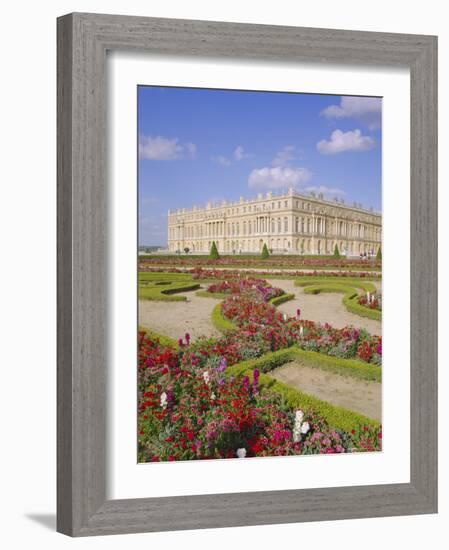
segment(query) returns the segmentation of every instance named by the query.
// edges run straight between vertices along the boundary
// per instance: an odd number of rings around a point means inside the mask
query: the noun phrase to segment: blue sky
[[[272,191],[278,193],[293,185],[299,192],[322,191],[329,200],[337,196],[350,204],[354,201],[381,211],[381,99],[360,97],[292,93],[237,91],[139,86],[138,91],[139,175],[139,245],[165,245],[167,240],[167,209],[206,205],[206,201],[233,200],[254,197],[260,192]]]

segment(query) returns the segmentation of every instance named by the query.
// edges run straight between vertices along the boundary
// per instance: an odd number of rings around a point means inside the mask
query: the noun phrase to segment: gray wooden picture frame
[[[58,18],[58,384],[58,434],[57,531],[74,536],[237,526],[433,513],[437,511],[437,37],[429,36],[287,27],[75,13]],[[105,393],[108,363],[107,342],[107,251],[108,239],[106,153],[106,54],[108,50],[128,50],[151,53],[202,57],[258,59],[280,61],[378,65],[409,68],[411,76],[411,409],[411,483],[362,486],[118,500],[106,500],[106,412]]]

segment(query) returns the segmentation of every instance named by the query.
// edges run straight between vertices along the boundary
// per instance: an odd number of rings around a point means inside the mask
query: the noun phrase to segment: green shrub
[[[262,259],[266,259],[269,258],[269,252],[266,243],[264,243],[261,255]]]
[[[208,290],[200,290],[196,292],[196,295],[200,297],[211,298],[220,299],[220,300],[224,299],[229,295],[225,293],[211,292],[206,291]]]
[[[213,308],[211,319],[212,319],[212,323],[217,330],[223,333],[234,330],[237,328],[234,324],[223,316],[221,308],[221,302]]]
[[[318,368],[361,379],[368,380],[381,381],[381,368],[357,361],[331,357],[315,352],[310,352],[293,347],[267,354],[260,358],[242,362],[227,368],[226,376],[246,375],[252,378],[254,369],[258,368],[261,373],[259,379],[259,385],[262,391],[266,390],[273,391],[283,396],[287,405],[295,409],[301,409],[306,412],[313,411],[321,415],[326,419],[330,426],[347,431],[359,428],[366,425],[379,426],[379,422],[358,413],[339,407],[298,390],[272,378],[267,373],[293,360],[298,360],[303,364],[311,367]]]
[[[380,245],[377,251],[376,258],[378,260],[382,260],[382,254],[381,247]]]
[[[354,359],[347,359],[336,357],[313,351],[303,350],[296,346],[268,353],[259,358],[245,361],[228,368],[235,375],[251,370],[257,367],[260,371],[266,373],[290,361],[296,360],[303,365],[314,368],[318,368],[332,372],[344,376],[348,376],[362,380],[381,382],[382,376],[382,371],[381,367],[373,365]]]
[[[339,251],[338,244],[335,244],[334,252],[333,254],[333,258],[340,258],[341,256]]]
[[[270,300],[270,303],[275,306],[278,306],[285,302],[286,302],[295,298],[295,294],[289,293],[285,293],[281,295],[276,297],[275,297]]]
[[[218,260],[220,257],[215,241],[213,241],[212,244],[209,256],[211,259]]]
[[[343,298],[343,302],[347,310],[360,316],[368,318],[375,320],[381,321],[382,317],[382,312],[379,310],[370,308],[362,305],[358,303],[358,294],[350,296],[346,296]]]
[[[179,346],[178,342],[174,339],[156,332],[148,328],[143,326],[139,326],[139,331],[145,332],[151,339],[155,339],[159,341],[161,345],[173,348],[177,350]]]

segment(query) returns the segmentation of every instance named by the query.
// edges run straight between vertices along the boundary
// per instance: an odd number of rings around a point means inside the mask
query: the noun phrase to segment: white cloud
[[[354,118],[365,124],[368,128],[372,130],[381,126],[381,115],[382,103],[380,98],[368,97],[363,97],[343,96],[339,105],[330,105],[321,112],[322,115],[328,118]]]
[[[231,164],[231,160],[225,156],[219,155],[220,156],[212,157],[212,161],[213,160],[224,166],[228,166]]]
[[[244,150],[243,146],[240,145],[235,148],[233,155],[235,159],[235,160],[239,161],[249,157],[250,155],[244,151]]]
[[[271,189],[287,188],[291,186],[295,187],[309,180],[311,176],[311,172],[305,168],[301,167],[287,167],[278,166],[274,167],[266,167],[252,170],[249,176],[248,183],[250,188]]]
[[[229,166],[235,161],[237,162],[242,160],[251,156],[251,155],[245,152],[243,146],[238,145],[233,152],[232,157],[228,157],[221,155],[212,157],[212,161],[213,160],[224,166]]]
[[[372,149],[375,145],[374,139],[368,136],[363,136],[359,129],[352,131],[344,132],[338,129],[332,132],[330,140],[322,140],[317,143],[317,150],[323,154],[335,154],[350,151],[366,151]]]
[[[295,152],[295,147],[291,145],[287,145],[280,151],[276,155],[272,162],[272,166],[284,166],[288,165],[290,161],[295,159],[294,150]]]
[[[196,145],[192,143],[180,144],[178,138],[167,138],[159,136],[154,137],[150,136],[141,136],[139,144],[139,154],[142,159],[157,160],[174,160],[187,157],[193,158],[196,153]]]

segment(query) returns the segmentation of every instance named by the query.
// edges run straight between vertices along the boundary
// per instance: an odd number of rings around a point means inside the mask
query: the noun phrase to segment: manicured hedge
[[[356,289],[361,289],[366,292],[376,292],[376,287],[372,283],[352,278],[346,278],[343,280],[336,277],[323,278],[323,277],[305,277],[295,280],[295,285],[304,287],[304,292],[310,294],[317,294],[323,292],[339,292],[344,293],[343,302],[347,310],[360,316],[380,321],[382,318],[382,311],[369,308],[358,303],[359,291]]]
[[[368,318],[375,320],[381,321],[382,317],[382,313],[380,310],[374,309],[369,308],[358,303],[358,295],[346,296],[342,299],[347,310],[360,316]]]
[[[372,283],[368,281],[359,278],[343,277],[328,277],[322,276],[318,277],[310,276],[305,276],[295,280],[295,285],[298,286],[305,287],[311,285],[315,285],[324,284],[328,285],[331,283],[333,284],[349,286],[362,289],[366,292],[376,292],[376,286]]]
[[[230,321],[223,316],[221,308],[221,302],[214,307],[212,314],[212,322],[215,328],[221,332],[225,333],[229,331],[234,330],[237,328],[235,324]]]
[[[139,288],[139,298],[144,300],[165,301],[186,301],[186,296],[176,296],[177,293],[190,291],[199,289],[201,284],[197,283],[168,282],[167,286],[163,285],[157,286],[157,282],[151,286]]]
[[[289,293],[285,293],[281,295],[276,297],[275,297],[270,300],[270,303],[275,306],[278,306],[285,302],[286,302],[295,298],[295,294]]]
[[[223,293],[214,292],[210,292],[206,290],[200,290],[195,293],[195,294],[200,297],[213,298],[222,300],[229,296],[229,294]]]
[[[313,351],[303,350],[296,346],[291,347],[266,354],[260,358],[244,361],[229,368],[235,374],[251,369],[257,368],[262,372],[266,373],[290,361],[296,360],[305,365],[314,368],[318,368],[339,374],[363,380],[381,382],[382,376],[382,369],[378,366],[354,359],[347,359],[336,357]]]
[[[366,425],[379,426],[379,422],[360,414],[324,401],[290,386],[271,377],[267,373],[288,362],[299,359],[304,365],[323,369],[364,379],[380,381],[381,373],[381,368],[362,364],[361,362],[331,357],[314,352],[306,352],[295,347],[286,349],[267,354],[258,359],[245,361],[230,367],[226,371],[227,376],[246,375],[253,379],[253,369],[258,368],[261,373],[259,379],[259,385],[262,391],[266,390],[273,391],[283,396],[286,402],[290,407],[306,411],[313,411],[323,416],[331,426],[347,431],[359,428]],[[377,370],[379,374],[375,374]]]
[[[179,345],[177,341],[170,337],[161,334],[148,328],[143,326],[139,326],[139,331],[145,332],[151,339],[159,341],[161,345],[173,348],[177,350],[179,349]]]

